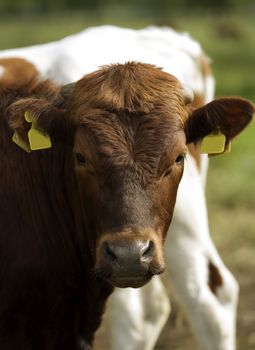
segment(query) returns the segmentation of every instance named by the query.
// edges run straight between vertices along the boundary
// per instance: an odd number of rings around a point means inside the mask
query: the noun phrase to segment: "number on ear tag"
[[[39,130],[35,128],[34,127],[32,123],[32,126],[28,133],[28,137],[31,150],[38,150],[50,148],[52,147],[50,136],[48,134],[44,133]]]
[[[25,141],[23,141],[23,139],[19,136],[17,132],[14,132],[12,139],[13,142],[15,143],[21,148],[28,153],[32,152],[31,151],[31,150]]]
[[[219,132],[217,133],[212,133],[203,138],[201,145],[201,153],[213,154],[222,153],[224,152],[226,143],[226,139],[225,135]]]

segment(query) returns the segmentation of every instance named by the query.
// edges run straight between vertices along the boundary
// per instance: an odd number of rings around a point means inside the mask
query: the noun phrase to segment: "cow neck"
[[[91,253],[95,250],[93,239],[94,234],[88,222],[86,209],[82,198],[78,189],[77,179],[74,170],[72,148],[71,146],[64,146],[59,145],[54,153],[54,157],[58,158],[57,162],[50,160],[54,166],[58,164],[53,172],[54,178],[59,179],[60,190],[55,192],[53,188],[51,193],[55,193],[53,200],[56,205],[56,210],[61,204],[62,199],[58,197],[58,193],[62,192],[69,207],[68,209],[70,222],[67,224],[73,226],[70,230],[73,236],[73,243],[76,252],[79,257],[81,264],[84,268],[86,276],[82,282],[82,288],[83,292],[81,296],[81,301],[79,305],[80,321],[80,333],[89,344],[92,344],[95,332],[101,323],[106,301],[114,288],[107,283],[100,280],[96,279],[93,273],[94,259]],[[58,171],[63,168],[62,175]],[[71,145],[67,141],[64,145]],[[67,215],[64,211],[61,215]],[[56,181],[52,181],[54,186]],[[63,153],[63,148],[66,151]]]
[[[49,158],[49,168],[51,169],[51,173],[49,185],[49,193],[50,193],[53,210],[64,233],[66,235],[65,240],[70,240],[70,243],[74,250],[75,255],[79,257],[80,264],[87,270],[89,266],[93,266],[94,262],[90,253],[91,249],[86,238],[89,235],[85,212],[83,207],[82,200],[79,193],[76,176],[74,169],[72,147],[72,146],[68,139],[64,144],[60,144],[56,146]]]
[[[27,154],[10,141],[11,134],[5,139],[6,144],[1,150],[0,175],[0,198],[1,208],[0,215],[1,229],[5,230],[9,240],[18,244],[14,246],[10,243],[12,249],[18,249],[16,253],[18,256],[20,247],[18,243],[22,242],[23,247],[32,245],[36,259],[30,262],[28,257],[28,265],[33,264],[34,269],[40,268],[45,254],[50,256],[49,269],[57,262],[56,267],[66,269],[63,278],[69,279],[72,275],[77,276],[80,299],[77,303],[78,333],[82,335],[88,343],[92,343],[94,334],[100,323],[107,297],[112,291],[112,287],[103,282],[96,280],[91,272],[93,262],[89,253],[90,249],[85,238],[89,233],[86,226],[85,217],[77,187],[76,179],[72,164],[72,147],[58,145],[49,150],[34,152]],[[63,254],[65,258],[64,266],[58,264],[59,260],[63,259]],[[50,250],[58,257],[51,258]]]
[[[72,145],[69,141],[56,145],[54,141],[51,149],[32,152],[28,154],[12,142],[13,131],[9,129],[3,115],[0,118],[0,206],[1,250],[4,254],[3,259],[14,268],[17,264],[19,270],[23,273],[29,268],[29,274],[35,275],[42,283],[51,285],[64,293],[70,289],[76,289],[79,297],[76,303],[76,333],[83,336],[87,343],[92,344],[93,336],[100,323],[106,300],[113,288],[104,282],[96,280],[92,274],[93,260],[90,254],[90,247],[87,242],[87,236],[91,234],[86,226],[86,213],[83,208],[76,181],[73,164]]]

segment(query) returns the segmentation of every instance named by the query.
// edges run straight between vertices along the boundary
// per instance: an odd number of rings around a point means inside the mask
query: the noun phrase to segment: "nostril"
[[[105,242],[103,248],[103,253],[105,258],[110,261],[116,261],[117,259],[117,257],[110,245],[109,243]]]
[[[147,241],[145,245],[143,247],[141,253],[141,257],[145,258],[149,257],[153,254],[154,248],[154,243],[150,240],[148,241]]]

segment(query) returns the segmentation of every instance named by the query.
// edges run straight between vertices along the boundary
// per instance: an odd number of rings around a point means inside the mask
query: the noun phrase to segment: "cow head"
[[[190,96],[176,78],[150,65],[137,63],[129,63],[124,65],[111,65],[84,77],[76,83],[62,88],[63,103],[40,98],[27,99],[16,102],[10,109],[10,126],[21,133],[21,123],[18,114],[29,111],[39,128],[46,130],[57,142],[61,142],[61,129],[64,124],[69,125],[72,135],[73,158],[72,163],[77,179],[80,194],[89,225],[93,232],[95,268],[97,274],[115,286],[124,287],[139,287],[146,283],[153,275],[161,273],[164,269],[162,246],[172,217],[178,186],[182,176],[187,148],[187,143],[198,142],[206,135],[214,131],[219,130],[224,133],[228,141],[238,134],[251,120],[255,108],[249,101],[238,98],[224,98],[216,100],[196,110],[189,108]]]

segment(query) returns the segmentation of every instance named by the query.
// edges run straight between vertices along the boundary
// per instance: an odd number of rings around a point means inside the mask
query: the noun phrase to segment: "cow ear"
[[[60,129],[65,120],[65,110],[56,107],[50,102],[44,99],[29,98],[19,100],[11,105],[10,106],[7,111],[7,118],[9,127],[13,130],[13,136],[12,140],[19,146],[26,151],[43,149],[51,147],[51,135],[58,129]]]
[[[196,143],[203,139],[206,136],[212,133],[222,133],[226,137],[226,145],[247,126],[251,120],[255,110],[253,104],[248,100],[236,97],[231,98],[219,98],[197,109],[192,111],[186,123],[186,135],[187,143]]]

